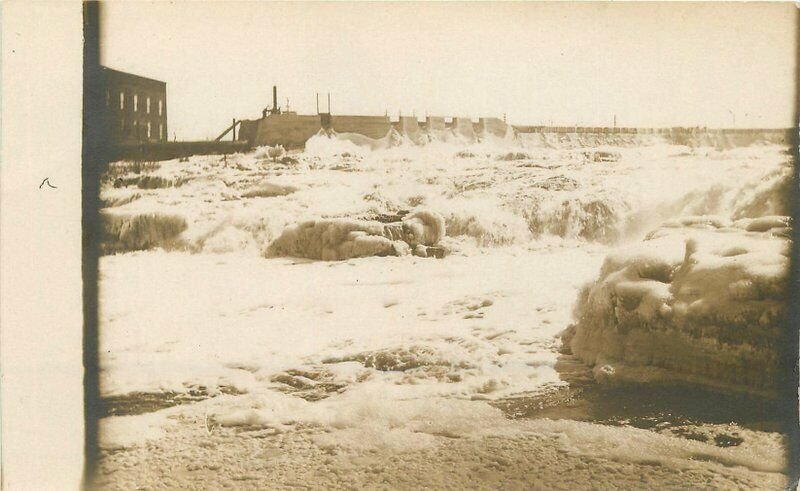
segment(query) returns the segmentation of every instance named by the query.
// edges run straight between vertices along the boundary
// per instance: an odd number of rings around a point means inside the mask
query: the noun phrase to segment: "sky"
[[[101,17],[103,65],[167,82],[170,136],[185,140],[215,138],[233,119],[256,119],[272,101],[272,85],[278,85],[279,104],[305,114],[316,114],[315,93],[320,93],[320,111],[327,110],[327,93],[331,94],[333,114],[444,116],[505,117],[511,124],[537,124],[611,126],[616,115],[617,126],[792,127],[794,118],[797,9],[792,3],[460,3],[365,3],[277,3],[232,1],[158,2],[104,2]]]

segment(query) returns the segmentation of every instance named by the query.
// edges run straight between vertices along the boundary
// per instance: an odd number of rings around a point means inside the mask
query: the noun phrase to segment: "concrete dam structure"
[[[767,143],[788,144],[792,137],[792,129],[754,128],[720,129],[700,127],[644,128],[626,127],[536,126],[509,125],[502,119],[491,117],[481,117],[477,121],[464,117],[427,116],[424,121],[419,121],[416,116],[401,116],[394,122],[389,116],[341,115],[331,114],[329,100],[327,113],[313,115],[300,115],[292,111],[283,111],[277,104],[277,87],[273,87],[273,107],[263,111],[261,119],[236,121],[227,131],[233,130],[235,140],[249,146],[272,146],[281,145],[286,148],[302,148],[311,137],[321,133],[351,134],[358,141],[380,145],[376,140],[398,137],[405,141],[420,145],[433,141],[450,141],[466,143],[509,138],[525,135],[527,140],[538,141],[544,146],[562,145],[571,142],[580,146],[603,145],[630,145],[642,140],[658,138],[677,145],[729,147],[746,146],[755,143]],[[239,128],[238,136],[235,132],[237,124]]]
[[[239,140],[245,140],[254,146],[270,145],[268,146],[282,145],[288,148],[302,147],[308,139],[323,130],[332,130],[338,133],[355,133],[375,139],[384,137],[392,127],[388,116],[359,116],[320,114],[316,115],[299,115],[293,112],[271,114],[259,120],[242,120],[239,135]]]
[[[217,139],[221,138],[229,131],[234,129],[234,139],[255,146],[270,146],[281,145],[288,148],[302,148],[308,140],[321,132],[344,134],[350,133],[376,140],[384,138],[393,130],[402,137],[416,144],[423,144],[433,140],[449,140],[455,138],[462,141],[473,142],[486,136],[505,136],[511,127],[498,118],[482,118],[476,123],[469,118],[454,117],[447,120],[443,117],[427,117],[425,121],[420,123],[415,116],[400,116],[397,121],[392,121],[389,116],[339,115],[330,113],[330,99],[328,103],[328,112],[319,112],[315,115],[300,115],[295,112],[281,110],[277,101],[277,87],[273,85],[273,104],[271,108],[262,110],[262,118],[255,120],[235,120],[232,126]],[[239,132],[237,138],[235,130],[239,124]]]
[[[511,127],[498,118],[482,118],[476,123],[468,118],[455,117],[448,121],[441,117],[428,117],[425,122],[420,122],[414,117],[400,117],[398,121],[393,121],[387,116],[335,115],[323,113],[316,115],[299,115],[293,112],[286,112],[277,114],[270,114],[258,120],[242,120],[237,140],[249,142],[252,146],[270,146],[281,145],[288,148],[296,148],[304,146],[307,140],[321,131],[340,133],[354,133],[373,139],[385,138],[392,129],[415,144],[423,144],[432,139],[447,141],[455,137],[459,141],[473,142],[487,135],[503,137]]]

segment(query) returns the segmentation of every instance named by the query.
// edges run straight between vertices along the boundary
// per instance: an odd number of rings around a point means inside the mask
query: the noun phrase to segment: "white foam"
[[[127,252],[100,258],[101,378],[103,395],[128,395],[135,392],[188,391],[202,387],[210,394],[241,392],[239,396],[222,395],[183,409],[201,419],[207,410],[218,424],[262,426],[285,432],[306,424],[322,430],[315,437],[318,445],[396,451],[426,448],[454,435],[461,438],[525,429],[523,423],[510,423],[483,401],[537,393],[562,383],[555,369],[555,335],[570,323],[573,303],[582,285],[596,277],[611,246],[628,241],[641,245],[608,256],[602,276],[630,268],[613,283],[622,295],[645,299],[637,307],[642,318],[657,318],[666,295],[656,278],[638,281],[680,264],[686,252],[682,237],[669,233],[641,242],[654,223],[687,215],[716,215],[721,223],[756,229],[783,222],[766,216],[780,215],[781,200],[772,196],[790,179],[784,149],[772,146],[723,152],[665,145],[655,139],[646,147],[584,140],[530,142],[489,139],[466,145],[450,141],[431,141],[422,147],[405,143],[372,151],[348,141],[319,138],[302,153],[290,153],[278,164],[266,153],[191,157],[188,162],[167,161],[151,173],[183,185],[153,189],[103,187],[103,196],[118,204],[105,212],[115,216],[176,215],[186,222],[186,229],[170,239],[171,251]],[[773,451],[752,454],[769,462],[759,467],[741,451],[680,443],[616,429],[591,431],[591,424],[542,423],[532,429],[565,435],[564,450],[595,456],[608,444],[616,460],[655,459],[669,466],[739,465],[772,471],[780,460]],[[363,257],[351,231],[381,237],[385,225],[369,219],[413,209],[427,209],[435,219],[410,224],[418,241],[443,244],[452,252],[443,260],[414,257]],[[286,233],[307,222],[328,224],[318,235],[330,238],[346,230],[336,248],[349,241],[353,246],[328,262],[264,256]],[[734,261],[739,243],[715,242],[709,256],[703,247],[697,251],[698,268]],[[782,265],[754,255],[745,279],[772,277]],[[598,148],[619,153],[617,162],[588,162],[584,150]],[[751,285],[733,282],[731,294],[747,297]],[[244,194],[266,183],[276,187],[248,198]],[[619,443],[630,436],[638,443],[627,451]],[[121,434],[138,431],[136,425],[119,425]],[[112,437],[123,447],[141,441]],[[700,232],[710,218],[690,224]],[[322,258],[322,254],[287,254]],[[745,256],[755,252],[744,243]],[[140,197],[122,205],[135,192]]]

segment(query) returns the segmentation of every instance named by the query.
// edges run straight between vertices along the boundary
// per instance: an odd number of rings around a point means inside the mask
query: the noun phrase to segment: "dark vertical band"
[[[785,332],[783,357],[785,378],[782,390],[784,401],[787,407],[784,432],[786,432],[788,441],[789,485],[786,489],[795,489],[800,481],[800,405],[798,401],[798,388],[800,384],[798,361],[800,354],[800,211],[800,84],[800,24],[800,11],[795,9],[795,112],[794,127],[791,133],[791,143],[794,172],[794,183],[791,196],[792,201],[791,212],[793,216],[793,243],[792,264],[788,294],[788,320]]]
[[[90,488],[98,455],[98,418],[100,406],[98,367],[98,280],[99,204],[99,178],[107,158],[107,131],[102,116],[103,102],[100,63],[100,3],[95,0],[83,3],[83,98],[82,153],[82,224],[83,326],[84,405],[85,442],[83,488]]]

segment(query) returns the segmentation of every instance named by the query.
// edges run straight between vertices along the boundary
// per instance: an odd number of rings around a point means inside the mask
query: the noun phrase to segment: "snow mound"
[[[763,176],[757,181],[752,181],[738,190],[733,200],[734,218],[757,217],[767,215],[791,215],[792,196],[794,187],[794,167],[791,161],[786,160],[782,165]]]
[[[182,217],[174,215],[157,213],[129,214],[100,213],[104,235],[102,246],[105,253],[125,252],[158,248],[171,249],[180,247],[182,243],[180,236],[187,227],[187,223]]]
[[[582,289],[575,311],[576,322],[563,335],[564,348],[594,367],[595,378],[600,382],[686,382],[714,388],[772,395],[780,382],[780,345],[785,324],[791,244],[786,232],[791,222],[788,217],[765,217],[731,222],[723,218],[703,216],[670,221],[648,235],[645,241],[613,252],[605,259],[598,280]]]
[[[397,256],[409,254],[411,250],[419,245],[428,246],[436,245],[445,234],[445,220],[437,213],[425,210],[418,210],[404,217],[402,221],[386,224],[377,221],[345,219],[328,219],[310,220],[288,228],[268,246],[267,257],[289,256],[323,260],[342,260],[352,258],[374,256]]]
[[[445,221],[443,217],[437,213],[429,210],[418,210],[410,214],[402,220],[403,229],[407,231],[404,238],[412,246],[420,245],[432,246],[437,244],[445,235]]]
[[[284,196],[295,192],[299,189],[293,186],[283,186],[267,182],[264,182],[249,189],[242,193],[240,197],[247,198],[269,197]]]

